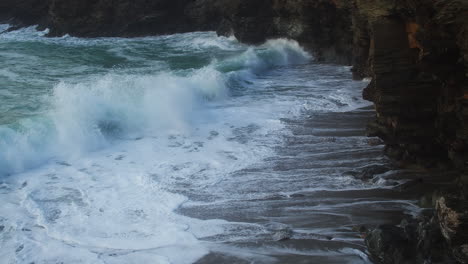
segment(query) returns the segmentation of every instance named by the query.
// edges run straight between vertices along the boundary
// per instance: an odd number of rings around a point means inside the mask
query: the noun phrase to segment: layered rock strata
[[[356,0],[353,8],[354,40],[354,63],[353,72],[356,79],[370,77],[372,81],[363,93],[364,98],[375,103],[376,119],[368,127],[369,136],[379,136],[386,144],[386,153],[402,165],[417,164],[427,168],[450,168],[458,171],[459,178],[435,193],[426,206],[434,208],[426,211],[424,216],[409,223],[396,226],[382,226],[368,232],[366,242],[372,255],[382,263],[450,263],[454,261],[461,263],[468,263],[468,225],[467,180],[468,104],[468,1],[452,0],[437,1],[421,0],[411,0],[401,1],[379,0],[368,1]]]
[[[356,3],[355,19],[360,27],[355,30],[355,50],[360,51],[356,55],[354,70],[355,77],[360,78],[368,76],[372,77],[372,82],[364,91],[364,98],[376,103],[377,120],[369,126],[369,133],[384,139],[387,145],[387,153],[395,159],[419,163],[428,166],[436,165],[439,160],[451,160],[458,168],[463,168],[466,157],[466,149],[468,137],[465,110],[467,86],[468,40],[468,3],[460,1],[431,1],[427,0],[399,1],[382,0],[378,1],[358,1]]]

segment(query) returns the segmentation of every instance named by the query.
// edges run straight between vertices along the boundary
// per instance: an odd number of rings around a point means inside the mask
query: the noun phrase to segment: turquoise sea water
[[[28,28],[0,35],[0,249],[0,263],[193,263],[213,251],[256,263],[275,263],[275,255],[298,255],[303,257],[332,256],[359,263],[368,261],[363,251],[347,244],[328,250],[318,248],[303,252],[293,247],[265,247],[260,250],[230,245],[238,241],[261,241],[281,224],[269,219],[267,225],[240,217],[238,221],[205,215],[190,217],[178,212],[183,206],[196,207],[204,204],[213,209],[246,199],[258,199],[273,195],[262,187],[250,192],[250,187],[225,189],[216,198],[224,183],[231,181],[245,170],[265,166],[291,133],[284,121],[304,118],[315,113],[342,113],[368,105],[359,95],[365,83],[350,81],[349,67],[319,64],[294,41],[282,39],[271,40],[260,46],[253,47],[238,43],[234,38],[217,37],[213,32],[200,32],[167,36],[128,39],[118,38],[81,39],[67,36],[60,38],[45,38],[45,33]],[[318,175],[321,180],[303,188],[331,189],[366,188],[366,184],[332,170],[328,171],[337,177]],[[257,173],[256,178],[270,177]]]

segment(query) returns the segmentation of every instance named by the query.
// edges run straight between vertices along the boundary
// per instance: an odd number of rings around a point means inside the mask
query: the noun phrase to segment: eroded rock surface
[[[468,135],[465,126],[467,118],[465,91],[467,87],[468,44],[467,40],[468,18],[468,3],[464,1],[428,1],[424,0],[392,1],[387,0],[371,1],[361,1],[357,0],[354,16],[357,27],[354,31],[355,49],[355,60],[354,73],[356,78],[371,77],[372,81],[363,94],[365,98],[375,103],[377,115],[375,122],[369,125],[369,134],[384,139],[387,145],[387,154],[398,160],[421,164],[428,167],[436,166],[439,161],[449,160],[460,168],[464,168]]]
[[[385,263],[400,263],[407,258],[416,263],[427,261],[434,263],[449,263],[447,257],[461,263],[467,263],[467,203],[466,172],[468,128],[467,124],[468,118],[467,104],[468,74],[468,2],[455,0],[442,1],[414,0],[397,1],[383,0],[372,1],[356,0],[353,14],[354,26],[354,74],[357,79],[371,77],[372,81],[363,93],[364,98],[375,103],[376,119],[368,127],[369,135],[379,137],[385,141],[387,154],[397,160],[401,161],[401,165],[418,164],[428,168],[451,166],[459,171],[460,179],[452,184],[449,191],[440,191],[431,205],[435,208],[432,216],[416,220],[412,239],[406,240],[407,247],[414,248],[413,254],[403,258],[401,257],[405,247],[395,247],[398,243],[386,243],[387,247],[376,247],[376,241],[384,241],[385,235],[393,238],[403,236],[401,227],[392,227],[402,232],[393,235],[384,229],[378,228],[373,231],[367,241],[373,255]],[[444,253],[433,254],[440,248],[445,248]]]

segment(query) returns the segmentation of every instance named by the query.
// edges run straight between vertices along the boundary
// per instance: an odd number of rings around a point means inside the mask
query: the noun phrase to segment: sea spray
[[[29,123],[16,130],[10,126],[0,126],[1,131],[5,135],[0,142],[0,174],[17,173],[36,166],[50,159],[66,160],[75,159],[86,153],[109,146],[114,140],[136,138],[167,133],[174,130],[180,133],[188,133],[197,121],[206,117],[206,103],[226,99],[235,86],[241,86],[259,74],[273,67],[286,65],[307,63],[311,58],[295,41],[283,39],[271,40],[257,48],[249,48],[237,55],[231,56],[220,61],[216,60],[204,67],[183,72],[159,72],[151,74],[123,74],[109,73],[91,76],[86,80],[77,82],[63,81],[55,85],[49,98],[50,108],[44,116],[35,120],[19,121]],[[210,39],[203,47],[231,48],[223,37],[219,39]],[[201,40],[190,35],[190,41],[200,44]],[[191,42],[181,42],[188,46]],[[218,40],[221,45],[214,45]]]
[[[302,137],[304,133],[316,133],[316,127],[307,116],[321,112],[339,112],[360,107],[364,102],[352,98],[360,93],[362,83],[351,83],[349,68],[316,64],[294,41],[273,39],[264,45],[250,47],[228,38],[218,38],[212,31],[133,39],[115,38],[80,39],[68,36],[61,38],[45,38],[29,28],[0,35],[0,57],[10,72],[0,72],[2,97],[0,135],[0,168],[2,175],[0,182],[0,261],[27,263],[193,263],[211,252],[207,259],[219,256],[249,262],[274,261],[277,255],[305,258],[315,255],[356,260],[353,243],[323,240],[327,248],[297,250],[265,247],[273,237],[271,226],[287,218],[269,218],[269,213],[289,215],[306,205],[296,203],[284,210],[274,206],[305,199],[307,195],[292,196],[299,190],[308,190],[361,187],[352,177],[337,173],[349,162],[347,157],[331,164],[318,158],[302,161],[302,155],[321,155],[346,156],[345,147],[358,151],[366,146],[363,139]],[[350,219],[345,212],[337,212],[330,218],[311,211],[306,221],[316,217],[324,223],[330,219]],[[325,229],[313,230],[304,227],[292,236],[320,238]],[[292,132],[289,128],[297,118],[306,118],[309,127]],[[318,170],[294,170],[284,176],[285,164],[297,167],[314,165]],[[341,236],[349,226],[341,226],[334,234]],[[277,152],[285,146],[291,146],[295,151]],[[338,152],[329,154],[330,145],[338,147]],[[328,244],[337,242],[345,248],[336,250],[336,246]]]

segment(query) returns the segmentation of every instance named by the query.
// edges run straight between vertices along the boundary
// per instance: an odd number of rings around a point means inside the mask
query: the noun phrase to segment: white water
[[[0,263],[192,263],[218,246],[205,239],[239,227],[265,232],[264,227],[250,223],[239,223],[216,219],[200,220],[180,215],[174,211],[189,200],[183,193],[203,190],[232,177],[232,173],[261,162],[275,154],[274,148],[282,143],[282,136],[288,133],[280,118],[292,118],[311,111],[345,111],[368,105],[359,98],[360,90],[351,85],[333,89],[333,79],[320,78],[310,71],[305,79],[295,79],[294,75],[280,75],[309,70],[306,65],[313,59],[296,43],[288,40],[272,40],[259,47],[246,47],[233,39],[219,38],[210,33],[194,33],[155,38],[82,40],[73,38],[47,39],[39,33],[27,30],[0,35],[0,42],[22,41],[50,45],[80,47],[84,49],[105,44],[108,52],[142,66],[130,68],[118,67],[113,70],[101,72],[97,66],[64,66],[62,74],[73,77],[52,78],[56,83],[32,99],[45,104],[29,116],[18,118],[13,124],[0,125],[0,173],[3,178],[0,187]],[[186,56],[200,51],[211,60],[202,67],[175,68],[163,59],[152,59],[149,54],[166,52]],[[11,50],[4,56],[34,57],[48,75],[47,61],[34,55],[16,54]],[[0,74],[16,80],[24,69],[16,69],[14,73],[2,68]],[[0,91],[9,101],[18,90],[5,89]],[[350,70],[343,67],[336,67],[337,73]],[[74,73],[76,69],[90,72],[86,74]],[[35,83],[33,73],[26,82]],[[288,87],[289,91],[277,92],[281,87]],[[158,46],[165,46],[165,50],[155,50]],[[221,55],[209,56],[210,51]],[[193,58],[186,58],[188,65]]]

